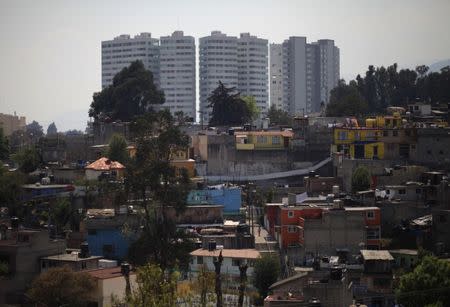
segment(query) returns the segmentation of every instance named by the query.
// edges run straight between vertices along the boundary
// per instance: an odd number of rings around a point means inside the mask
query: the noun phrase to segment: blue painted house
[[[241,195],[241,188],[237,186],[228,186],[224,184],[220,184],[222,185],[209,186],[205,189],[201,190],[194,190],[189,193],[187,201],[188,205],[199,205],[203,204],[224,205],[224,214],[238,214],[241,207],[242,198]]]

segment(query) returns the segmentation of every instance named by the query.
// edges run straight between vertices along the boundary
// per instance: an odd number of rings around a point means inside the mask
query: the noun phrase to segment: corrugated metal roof
[[[394,259],[388,250],[362,250],[360,251],[364,260],[387,260],[391,261],[394,260]]]

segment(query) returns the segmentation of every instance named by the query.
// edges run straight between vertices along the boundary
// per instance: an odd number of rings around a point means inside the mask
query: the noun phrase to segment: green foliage
[[[336,91],[332,90],[327,111],[328,116],[333,116],[356,115],[370,113],[385,113],[388,106],[404,106],[418,98],[428,103],[435,104],[441,102],[445,103],[450,100],[450,67],[443,67],[440,72],[428,73],[428,67],[423,65],[419,66],[414,70],[408,69],[403,69],[398,71],[398,67],[396,63],[387,67],[376,67],[370,65],[364,76],[359,75],[347,85],[342,81],[337,86]],[[354,90],[346,87],[357,87],[358,96]]]
[[[17,208],[20,203],[20,199],[22,194],[22,190],[21,186],[25,183],[25,177],[22,173],[18,172],[10,172],[1,166],[0,167],[0,207],[8,207],[10,215],[17,216],[18,212]]]
[[[450,302],[450,264],[447,260],[442,260],[432,256],[425,256],[420,264],[415,268],[413,272],[406,274],[401,277],[399,287],[397,291],[397,298],[399,302],[409,307],[424,306],[428,304],[434,304],[431,306],[438,306],[444,302],[444,306]]]
[[[8,140],[4,134],[3,130],[0,126],[0,161],[3,160],[8,159],[9,157],[9,145]]]
[[[255,97],[251,96],[242,96],[242,100],[246,103],[247,109],[249,110],[251,119],[254,120],[255,120],[258,118],[260,114],[260,110],[257,106],[256,100]]]
[[[47,135],[55,135],[57,134],[57,130],[56,126],[54,122],[53,122],[50,124],[49,125],[47,129]]]
[[[131,128],[136,138],[137,149],[135,158],[130,162],[126,178],[126,186],[128,194],[137,199],[143,200],[139,203],[145,213],[142,234],[138,241],[133,244],[130,249],[131,260],[136,263],[146,263],[149,259],[165,268],[177,265],[184,267],[188,265],[191,248],[191,244],[182,231],[177,230],[173,217],[167,215],[171,209],[178,213],[183,211],[186,205],[186,196],[190,189],[190,180],[186,171],[179,172],[170,164],[172,152],[178,149],[185,149],[188,145],[190,139],[174,124],[174,120],[169,111],[165,110],[157,113],[148,113],[136,120]]]
[[[254,269],[254,273],[253,284],[258,291],[258,292],[263,300],[267,296],[270,286],[277,281],[280,273],[280,263],[278,258],[272,255],[266,254],[259,258],[255,262]]]
[[[277,125],[292,125],[292,119],[286,111],[279,109],[277,109],[275,105],[271,105],[271,106],[267,115],[270,120],[270,124]]]
[[[117,161],[123,164],[127,163],[129,159],[129,157],[127,149],[127,144],[125,138],[121,135],[118,134],[114,134],[111,138],[108,149],[107,156],[110,160],[115,161]]]
[[[31,143],[35,143],[44,135],[43,128],[37,121],[33,121],[33,122],[27,125],[26,126],[26,135],[29,141],[30,139]]]
[[[242,125],[250,121],[252,117],[252,113],[247,104],[240,96],[239,93],[235,93],[235,88],[226,88],[223,83],[219,81],[219,85],[211,94],[208,98],[209,103],[208,107],[212,109],[211,119],[210,120],[209,125],[213,126],[232,125]]]
[[[370,174],[366,167],[358,167],[353,173],[351,178],[352,190],[354,192],[367,190],[370,186]]]
[[[86,273],[80,272],[73,272],[69,267],[58,267],[56,268],[51,268],[47,271],[41,274],[34,280],[28,293],[29,297],[35,302],[48,307],[71,306],[76,307],[86,306],[88,302],[93,299],[92,294],[96,291],[97,283],[91,276]]]
[[[203,265],[198,273],[197,278],[194,282],[194,289],[200,297],[200,306],[205,307],[207,306],[207,304],[214,301],[214,297],[215,275],[213,272],[208,272],[206,265]]]
[[[93,101],[90,107],[89,116],[96,119],[109,120],[115,120],[130,121],[135,117],[149,111],[152,105],[156,105],[164,103],[164,93],[156,88],[154,82],[153,75],[150,71],[145,69],[144,64],[140,61],[136,61],[131,63],[129,67],[123,68],[119,73],[114,76],[112,84],[101,91],[93,95]]]
[[[0,278],[9,274],[9,266],[8,262],[2,261],[0,261]]]
[[[151,264],[147,264],[137,269],[137,285],[136,289],[133,289],[131,296],[127,300],[127,306],[139,306],[158,307],[162,306],[169,307],[176,306],[176,291],[178,275],[175,271],[175,273],[166,274],[158,265]]]
[[[22,149],[16,154],[13,156],[13,160],[19,164],[19,168],[22,172],[26,173],[30,173],[34,171],[39,167],[41,160],[41,158],[36,148],[37,147],[32,146],[31,147],[27,147]]]
[[[330,96],[330,101],[327,106],[326,111],[326,115],[334,117],[343,116],[361,116],[367,114],[368,110],[368,106],[366,101],[359,92],[355,82],[351,82],[348,86],[344,80],[340,80],[338,86],[331,91]]]
[[[70,201],[66,198],[58,198],[55,202],[55,203],[51,205],[50,210],[50,223],[56,226],[57,233],[61,233],[64,229],[64,228],[69,221],[72,215],[72,210]]]

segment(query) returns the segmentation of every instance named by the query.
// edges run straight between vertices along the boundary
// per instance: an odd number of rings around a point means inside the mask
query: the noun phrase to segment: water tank
[[[126,276],[128,276],[130,272],[130,264],[127,262],[122,262],[121,265],[121,273]]]
[[[308,303],[308,306],[311,307],[320,307],[322,306],[320,300],[316,298],[311,298]]]
[[[12,230],[18,230],[19,226],[19,219],[16,217],[11,217],[11,226]]]
[[[342,273],[342,269],[340,268],[332,268],[330,274],[330,279],[335,280],[341,280],[343,275]]]
[[[216,245],[217,245],[215,240],[210,240],[208,243],[208,249],[209,251],[213,251],[216,250]]]
[[[80,251],[79,258],[86,258],[90,257],[89,250],[89,246],[87,242],[82,242],[84,243],[81,243],[80,247]]]

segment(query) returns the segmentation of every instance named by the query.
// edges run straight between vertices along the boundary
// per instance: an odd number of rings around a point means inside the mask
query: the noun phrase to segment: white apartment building
[[[243,95],[253,96],[255,98],[257,106],[260,110],[261,114],[266,114],[268,110],[268,40],[259,38],[248,33],[241,33],[238,42],[238,49],[237,53],[238,61],[238,91]]]
[[[320,111],[322,102],[326,105],[329,101],[330,92],[338,83],[340,73],[339,70],[339,49],[335,46],[333,40],[320,40],[316,42],[308,44],[305,37],[291,37],[280,45],[275,44],[271,45],[271,51],[270,55],[271,59],[270,73],[271,79],[271,103],[293,115],[302,115]],[[280,70],[280,62],[283,62]],[[281,98],[282,106],[280,103]]]
[[[102,41],[102,88],[104,88],[112,83],[114,76],[125,67],[129,66],[133,62],[137,60],[141,60],[146,68],[150,70],[153,73],[155,84],[159,85],[159,40],[151,37],[151,33],[145,33],[145,32],[131,38],[130,35],[121,35],[116,37],[112,40]]]
[[[165,102],[162,107],[168,108],[172,114],[181,111],[187,116],[196,119],[196,76],[195,57],[196,53],[195,46],[195,39],[191,36],[185,36],[182,31],[176,31],[170,36],[165,36],[160,38],[160,86],[165,94]]]
[[[283,50],[281,44],[270,44],[270,78],[269,82],[270,86],[270,106],[274,105],[277,109],[281,109],[287,111],[283,102],[283,75]]]
[[[210,36],[199,38],[199,55],[200,71],[199,69],[200,78],[199,82],[200,86],[200,122],[207,124],[210,118],[211,108],[208,108],[209,103],[207,99],[218,85],[220,80],[226,87],[238,87],[238,71],[237,48],[237,37],[229,36],[218,31],[213,31]]]

